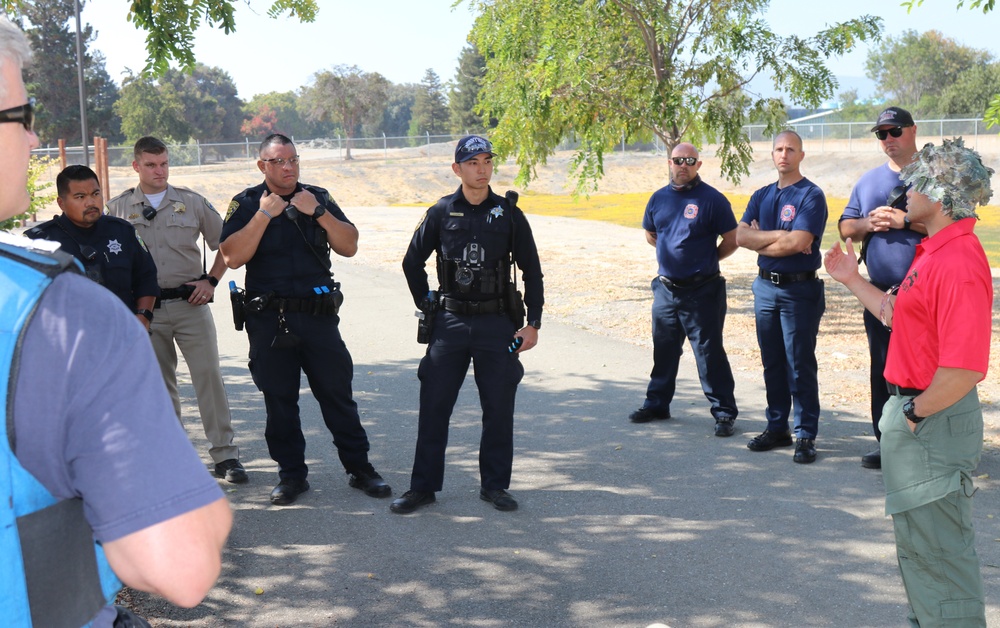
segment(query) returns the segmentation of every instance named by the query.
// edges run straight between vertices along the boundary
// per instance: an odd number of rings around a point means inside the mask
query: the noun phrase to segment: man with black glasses
[[[246,265],[246,294],[245,325],[249,340],[249,367],[254,382],[263,395],[267,413],[265,436],[271,457],[279,464],[279,482],[269,496],[273,505],[289,505],[310,488],[298,403],[301,375],[304,371],[352,486],[373,497],[388,497],[392,490],[368,461],[369,441],[352,394],[353,361],[339,331],[339,308],[344,298],[331,271],[331,252],[349,258],[358,251],[358,232],[326,190],[299,182],[299,157],[290,138],[273,133],[260,144],[258,165],[265,182],[242,191],[231,201],[223,228],[220,249],[230,269]]]
[[[927,231],[922,224],[910,224],[906,209],[906,189],[900,177],[900,171],[915,160],[917,128],[910,113],[898,107],[889,107],[880,113],[872,130],[888,159],[886,163],[865,173],[855,185],[838,225],[841,239],[862,243],[861,260],[865,263],[870,283],[883,292],[901,283],[913,259],[916,245]],[[863,316],[870,356],[871,411],[873,431],[877,441],[882,440],[879,425],[883,407],[890,397],[883,372],[889,344],[890,332],[873,314],[865,310]],[[877,448],[861,457],[862,467],[874,469],[881,468],[881,448]]]
[[[135,143],[133,168],[139,175],[139,185],[127,190],[108,203],[108,213],[131,223],[142,240],[148,244],[157,268],[157,277],[161,292],[155,308],[155,317],[151,327],[151,340],[177,416],[181,421],[181,406],[176,373],[178,363],[177,348],[182,352],[189,369],[205,434],[211,444],[209,452],[214,464],[215,475],[232,483],[246,482],[248,477],[239,459],[239,450],[235,444],[228,401],[221,373],[216,327],[208,305],[213,299],[216,287],[227,269],[220,252],[215,255],[211,270],[206,269],[205,246],[217,251],[223,220],[208,200],[191,190],[169,185],[169,158],[167,146],[156,137],[143,137]],[[205,241],[199,246],[201,236]]]
[[[737,250],[736,233],[737,224],[729,201],[713,187],[703,182],[698,174],[701,164],[697,150],[691,143],[681,143],[672,150],[670,184],[654,193],[647,204],[643,220],[646,241],[655,248],[659,264],[658,275],[651,283],[654,297],[652,309],[653,357],[654,363],[644,405],[629,416],[630,421],[637,423],[670,418],[669,406],[673,396],[684,340],[688,339],[695,357],[703,391],[711,404],[716,436],[727,437],[734,433],[734,422],[738,412],[734,396],[734,381],[729,361],[723,345],[723,330],[727,306],[725,278],[720,275],[719,262]]]
[[[135,313],[139,321],[148,331],[154,316],[153,309],[160,292],[156,277],[156,266],[144,243],[127,221],[104,214],[104,199],[96,173],[86,166],[70,165],[56,176],[57,202],[63,214],[30,229],[24,234],[31,239],[44,239],[60,242],[62,250],[76,257],[84,267],[85,274],[114,293]]]

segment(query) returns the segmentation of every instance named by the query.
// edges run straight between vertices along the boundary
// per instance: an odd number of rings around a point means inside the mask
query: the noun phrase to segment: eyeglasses
[[[25,130],[29,132],[33,131],[34,115],[34,109],[35,99],[31,98],[27,103],[16,107],[0,110],[0,123],[10,122],[22,124]]]
[[[698,158],[696,157],[672,157],[671,160],[673,164],[679,166],[683,164],[690,166],[696,165]]]
[[[273,164],[279,167],[283,167],[286,163],[293,166],[298,165],[300,158],[299,156],[294,156],[287,159],[281,158],[277,158],[261,159],[262,162]]]
[[[143,208],[142,213],[143,217],[148,221],[152,221],[156,217],[158,210],[150,206],[148,206]]]
[[[873,132],[880,141],[885,140],[889,136],[894,138],[898,138],[902,135],[903,131],[903,127],[896,127],[886,130],[877,130]]]

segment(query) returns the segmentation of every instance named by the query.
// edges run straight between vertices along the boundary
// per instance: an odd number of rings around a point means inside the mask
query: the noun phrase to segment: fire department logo
[[[687,219],[694,219],[697,217],[699,210],[698,206],[695,204],[688,204],[684,209],[683,215]]]
[[[796,214],[796,209],[794,205],[789,204],[782,207],[780,213],[780,221],[790,221],[794,219]]]

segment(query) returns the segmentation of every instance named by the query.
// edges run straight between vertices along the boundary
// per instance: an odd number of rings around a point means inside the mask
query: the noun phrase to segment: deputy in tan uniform
[[[151,340],[177,415],[180,420],[181,409],[176,377],[177,361],[176,347],[180,348],[189,368],[206,436],[212,445],[209,452],[215,464],[215,475],[233,483],[247,482],[247,474],[239,461],[227,398],[221,374],[216,327],[208,305],[227,267],[221,255],[217,253],[210,270],[205,273],[205,261],[198,241],[200,234],[212,250],[218,250],[222,219],[211,204],[202,196],[185,188],[168,185],[169,166],[167,146],[155,137],[143,137],[135,143],[133,167],[139,176],[139,185],[122,193],[108,203],[109,213],[129,221],[146,243],[157,267],[161,293],[151,327]]]

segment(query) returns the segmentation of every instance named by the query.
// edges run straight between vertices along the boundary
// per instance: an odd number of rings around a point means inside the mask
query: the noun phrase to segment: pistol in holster
[[[245,290],[237,287],[234,281],[230,281],[230,296],[233,313],[234,326],[237,331],[243,331],[245,322],[245,303],[246,297]]]
[[[435,319],[440,306],[437,292],[429,291],[428,296],[421,300],[418,311],[414,314],[418,319],[418,323],[417,342],[421,344],[429,344],[433,329]]]

